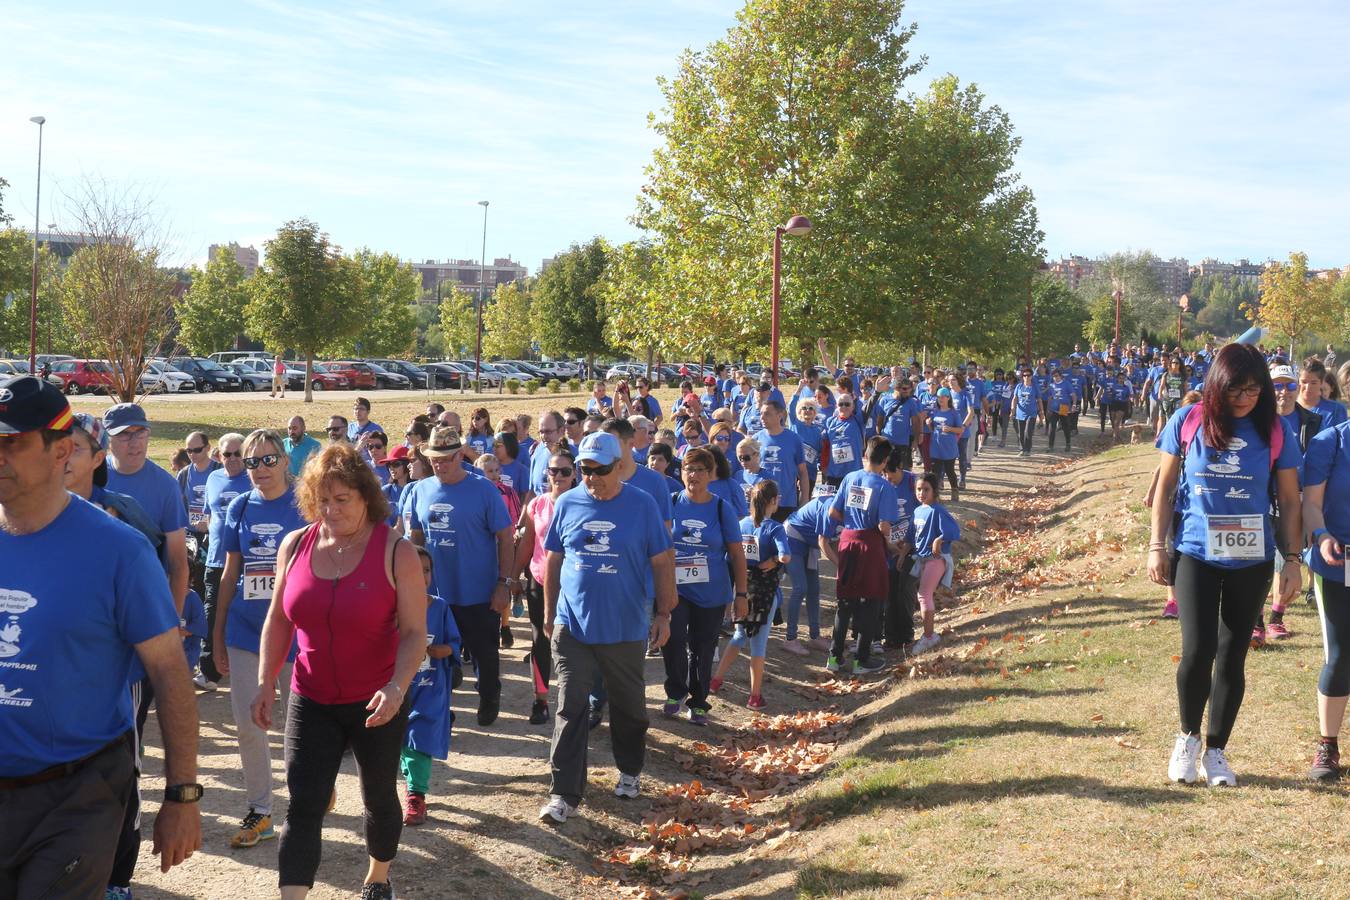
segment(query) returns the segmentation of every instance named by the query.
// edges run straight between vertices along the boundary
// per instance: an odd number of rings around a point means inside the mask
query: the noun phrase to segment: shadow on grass
[[[838,897],[852,892],[894,888],[900,888],[905,878],[900,874],[852,870],[822,863],[808,865],[801,869],[796,877],[796,887],[799,897],[810,898]]]
[[[880,715],[888,717],[903,718],[912,716],[939,717],[952,714],[964,707],[985,703],[990,695],[997,699],[1063,697],[1096,693],[1100,689],[1088,687],[1051,687],[1044,689],[1004,685],[960,687],[933,687],[915,691],[900,700],[893,713],[888,711]]]
[[[950,752],[962,743],[1011,735],[1035,735],[1061,738],[1080,737],[1108,737],[1129,732],[1095,725],[1073,725],[1058,721],[1037,719],[1013,719],[977,725],[949,724],[916,729],[889,731],[870,738],[856,749],[857,756],[879,761],[910,760],[940,756]]]

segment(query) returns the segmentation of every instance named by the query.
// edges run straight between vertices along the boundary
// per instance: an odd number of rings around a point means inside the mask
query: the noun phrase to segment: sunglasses
[[[242,451],[225,451],[221,454],[223,458],[237,458],[242,457]]]
[[[1298,385],[1293,383],[1275,383],[1273,386],[1275,392],[1279,393],[1292,392],[1296,392],[1298,389]]]
[[[548,474],[555,477],[570,477],[574,474],[574,469],[570,467],[551,467],[547,467]]]
[[[269,468],[274,468],[280,463],[280,454],[273,454],[244,458],[243,461],[245,468],[249,470],[254,470],[262,466]]]
[[[346,429],[340,426],[334,426],[327,428],[327,433],[345,433]]]
[[[185,447],[186,451],[190,454],[198,454],[203,452],[207,449],[204,447]]]
[[[581,420],[575,419],[565,419],[565,424],[569,426],[575,426],[581,424]]]
[[[713,439],[718,442],[726,443],[730,443],[730,439],[729,435],[722,434]]]
[[[755,458],[755,454],[745,454],[743,455],[738,455],[738,459],[743,462],[749,461]]]
[[[386,445],[375,443],[369,443],[368,446],[372,452],[378,451],[382,451],[386,449]]]
[[[579,471],[583,477],[603,477],[610,474],[615,468],[617,463],[611,463],[606,465],[594,466],[578,466]]]

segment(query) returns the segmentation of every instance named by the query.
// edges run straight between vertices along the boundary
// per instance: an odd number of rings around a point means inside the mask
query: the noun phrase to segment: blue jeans
[[[793,541],[791,547],[791,560],[787,565],[787,573],[791,583],[786,619],[787,625],[786,640],[797,640],[799,618],[803,598],[806,602],[810,639],[820,638],[820,582],[819,569],[807,569],[808,553],[818,555],[819,551]]]
[[[743,625],[736,625],[732,638],[729,640],[728,647],[735,647],[742,650],[749,644],[749,655],[753,658],[761,658],[766,655],[767,645],[771,629],[770,624],[780,605],[780,598],[776,597],[769,612],[768,621],[759,627],[753,636],[747,634]]]

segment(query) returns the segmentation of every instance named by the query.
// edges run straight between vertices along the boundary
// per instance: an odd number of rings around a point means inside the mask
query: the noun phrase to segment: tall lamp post
[[[1113,292],[1113,296],[1115,303],[1115,343],[1119,346],[1120,338],[1121,304],[1123,296],[1123,292],[1119,287]]]
[[[33,236],[32,280],[30,304],[30,348],[29,365],[31,374],[37,375],[36,358],[38,278],[39,255],[38,257],[41,166],[43,127],[46,118],[42,116],[30,117],[30,122],[37,124],[39,128],[38,161],[37,166],[37,186],[34,215],[35,221]]]
[[[1180,348],[1183,338],[1183,320],[1184,314],[1190,311],[1190,302],[1188,294],[1183,294],[1178,301],[1179,308],[1178,317],[1178,322],[1177,343]]]
[[[772,249],[771,339],[771,360],[772,382],[777,387],[779,375],[780,298],[781,266],[781,238],[783,234],[802,236],[809,234],[813,227],[809,219],[800,215],[793,215],[784,225],[775,227]]]
[[[480,285],[477,309],[476,337],[475,372],[475,390],[481,390],[481,364],[482,336],[483,326],[482,322],[485,287],[485,258],[487,215],[489,201],[484,200],[477,203],[484,208],[483,219],[482,250],[480,256]]]

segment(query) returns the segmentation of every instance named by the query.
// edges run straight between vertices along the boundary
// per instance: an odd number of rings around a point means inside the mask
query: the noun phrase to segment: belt
[[[0,778],[0,790],[10,790],[33,786],[58,780],[74,774],[90,762],[123,746],[130,746],[132,732],[128,731],[93,753],[75,761],[59,764],[30,775],[14,778]]]

